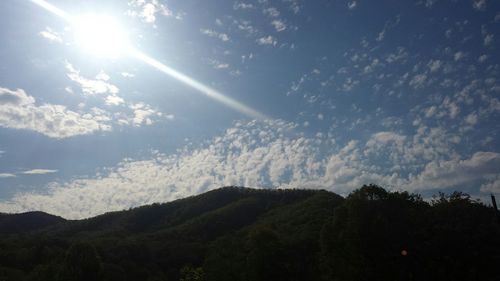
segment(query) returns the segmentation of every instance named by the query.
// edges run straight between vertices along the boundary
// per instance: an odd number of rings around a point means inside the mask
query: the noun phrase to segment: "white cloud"
[[[458,61],[464,58],[465,56],[465,54],[464,53],[459,51],[460,52],[456,52],[454,55],[454,60],[457,61]]]
[[[356,8],[357,6],[357,1],[352,1],[348,2],[347,6],[349,10],[352,10]]]
[[[342,194],[348,193],[364,184],[373,183],[406,190],[440,189],[474,183],[484,183],[483,190],[488,190],[495,186],[494,179],[500,172],[500,154],[493,152],[477,152],[469,157],[455,157],[447,142],[450,136],[440,128],[421,128],[414,136],[406,136],[393,132],[379,132],[371,135],[366,142],[350,141],[340,146],[327,134],[317,134],[313,137],[306,137],[296,132],[297,124],[276,120],[264,122],[237,123],[222,135],[214,138],[203,147],[180,149],[177,154],[169,155],[155,153],[150,160],[125,160],[115,167],[95,176],[64,182],[51,183],[43,193],[19,193],[9,200],[0,202],[0,211],[15,211],[40,210],[70,218],[80,218],[155,202],[164,202],[196,194],[225,185],[238,185],[252,187],[323,188]],[[382,169],[378,159],[371,161],[377,155],[388,159],[386,163],[393,166],[391,171]]]
[[[121,74],[122,76],[127,78],[131,78],[135,77],[135,74],[130,73],[126,72],[122,72]]]
[[[88,79],[80,75],[80,72],[73,67],[70,63],[66,62],[66,68],[68,72],[67,74],[68,78],[73,81],[80,85],[83,93],[87,95],[106,94],[111,94],[116,96],[119,92],[119,88],[111,83],[107,82],[110,78],[107,74],[102,71],[96,76],[96,79]]]
[[[499,174],[500,172],[500,154],[493,152],[477,152],[467,159],[457,159],[446,161],[433,161],[427,164],[423,172],[412,179],[408,186],[415,189],[432,189],[436,187],[444,188],[473,183],[479,180],[483,180]]]
[[[286,25],[283,21],[279,20],[274,20],[270,23],[273,25],[277,32],[280,32],[286,30],[287,26]]]
[[[430,62],[429,60],[428,66],[431,72],[435,72],[438,71],[441,67],[442,66],[442,62],[439,60],[431,60]]]
[[[470,114],[466,116],[465,121],[468,125],[473,126],[477,124],[478,120],[478,115],[475,113],[470,113]]]
[[[480,190],[481,192],[486,193],[496,193],[496,194],[500,193],[500,177],[498,174],[494,179],[488,182],[481,185]]]
[[[180,13],[175,15],[165,4],[161,4],[159,0],[130,0],[128,4],[131,8],[134,8],[134,10],[127,10],[126,14],[133,17],[139,17],[143,21],[147,23],[155,23],[158,14],[163,16],[170,17],[175,16],[176,19],[180,19],[183,17]]]
[[[120,105],[125,103],[124,99],[116,95],[110,95],[106,97],[105,103],[108,105],[113,105],[115,106]]]
[[[277,41],[273,36],[269,35],[268,36],[257,39],[257,43],[260,45],[271,45],[275,46],[277,43]]]
[[[217,38],[225,42],[229,41],[230,39],[230,38],[227,34],[223,33],[220,33],[213,30],[207,29],[200,29],[200,32],[203,34],[208,35],[206,36]]]
[[[0,88],[0,127],[16,129],[32,130],[53,138],[65,138],[80,135],[92,134],[96,131],[107,131],[111,129],[109,116],[104,112],[82,113],[69,110],[64,105],[55,105],[46,103],[38,106],[34,97],[29,95],[23,90],[11,90],[4,88]]]
[[[486,8],[486,0],[474,0],[472,5],[475,10],[484,11]]]
[[[237,26],[239,30],[245,31],[249,36],[256,34],[258,31],[252,24],[250,21],[246,20],[234,20],[233,24],[234,23]]]
[[[235,10],[244,9],[242,10],[249,9],[253,9],[256,7],[252,4],[249,4],[241,2],[235,2],[233,6],[234,11]]]
[[[419,75],[415,75],[409,82],[409,85],[417,89],[424,87],[427,80],[427,75],[425,74],[417,74]]]
[[[12,178],[16,177],[16,175],[11,173],[0,173],[0,179],[5,178]]]
[[[51,29],[52,28],[47,27],[46,30],[39,32],[39,35],[49,40],[50,41],[58,43],[63,43],[63,39],[62,39],[61,35]]]
[[[138,104],[133,104],[128,107],[133,110],[134,116],[131,121],[133,125],[137,127],[143,124],[149,125],[153,124],[154,120],[154,118],[159,117],[163,115],[162,113],[155,110],[149,105],[142,103],[136,103]]]
[[[277,17],[281,14],[280,13],[277,9],[273,7],[270,7],[265,9],[264,8],[263,13],[271,17]]]
[[[486,34],[484,37],[484,38],[483,42],[485,46],[491,46],[493,42],[494,36],[493,34]]]
[[[40,175],[54,173],[58,172],[58,170],[42,169],[31,169],[33,170],[23,171],[22,174],[31,175]]]

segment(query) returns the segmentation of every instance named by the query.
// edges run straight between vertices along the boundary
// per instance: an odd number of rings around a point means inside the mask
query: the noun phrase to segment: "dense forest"
[[[227,187],[168,203],[151,205],[118,212],[113,212],[87,219],[72,221],[40,212],[17,214],[0,214],[0,280],[108,280],[150,280],[204,280],[209,281],[260,280],[496,280],[500,280],[500,222],[496,211],[462,193],[440,194],[430,202],[425,201],[418,195],[405,192],[389,192],[375,185],[361,187],[345,198],[330,192],[317,190],[261,190],[233,187]]]

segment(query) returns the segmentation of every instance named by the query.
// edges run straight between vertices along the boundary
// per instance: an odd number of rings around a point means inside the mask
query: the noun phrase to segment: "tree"
[[[101,261],[94,246],[86,242],[77,242],[71,246],[66,255],[66,258],[59,274],[59,280],[72,281],[77,281],[100,280],[101,266]]]

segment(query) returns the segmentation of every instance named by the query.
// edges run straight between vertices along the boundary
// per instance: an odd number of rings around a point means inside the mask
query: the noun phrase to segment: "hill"
[[[12,215],[0,214],[0,280],[369,280],[498,280],[495,266],[500,260],[500,231],[492,209],[472,200],[464,194],[442,195],[431,203],[424,202],[418,195],[398,192],[392,193],[376,186],[364,186],[345,199],[331,192],[316,190],[261,190],[233,187],[227,187],[168,203],[145,206],[125,211],[114,212],[83,220],[68,221],[42,213]],[[24,224],[12,223],[25,221],[32,222]],[[33,223],[39,216],[39,224]]]
[[[25,212],[27,213],[13,214],[6,214],[0,213],[0,235],[2,234],[19,233],[35,231],[41,229],[54,225],[59,224],[65,221],[63,218],[42,212]]]

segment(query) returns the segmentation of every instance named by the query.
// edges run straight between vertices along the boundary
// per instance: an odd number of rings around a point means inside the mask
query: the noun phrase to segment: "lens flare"
[[[130,55],[155,68],[165,74],[197,90],[207,96],[241,113],[258,120],[270,119],[268,117],[252,108],[221,93],[186,75],[164,64],[144,53],[133,48],[129,42],[126,34],[113,19],[104,16],[92,15],[88,15],[80,17],[75,17],[47,2],[43,0],[30,0],[34,3],[52,13],[62,18],[72,25],[72,27],[75,31],[75,38],[78,44],[83,48],[99,56],[115,57],[122,55]]]
[[[91,14],[75,17],[72,25],[74,30],[75,41],[79,47],[88,52],[99,57],[114,58],[126,55],[131,49],[129,42],[127,33],[123,30],[118,22],[111,17],[102,15]]]

